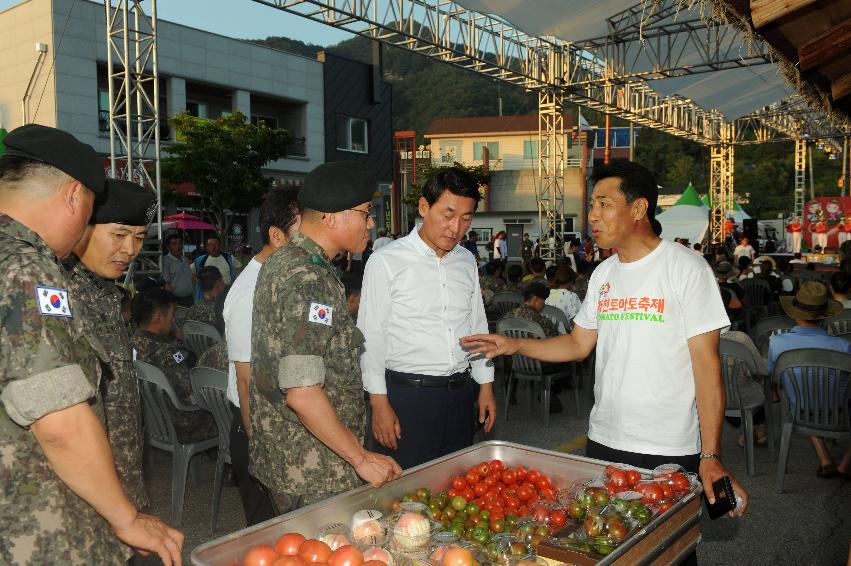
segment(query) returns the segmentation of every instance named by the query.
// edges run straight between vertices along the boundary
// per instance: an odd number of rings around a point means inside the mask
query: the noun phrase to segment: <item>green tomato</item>
[[[594,505],[594,497],[592,493],[584,493],[579,496],[578,500],[581,506],[586,509]]]
[[[486,527],[478,526],[473,531],[472,536],[475,541],[480,544],[485,545],[490,537],[490,533]]]
[[[417,499],[422,502],[428,502],[431,496],[430,491],[426,488],[422,487],[417,489],[415,494]]]
[[[490,518],[490,511],[486,510],[481,510],[479,514],[485,521],[488,521]]]
[[[605,556],[609,554],[615,550],[614,546],[606,544],[598,544],[594,546],[594,551],[601,555]]]
[[[402,498],[402,502],[412,502],[416,501],[416,497],[415,494],[405,494]]]
[[[649,508],[645,507],[643,509],[639,509],[632,513],[632,518],[634,519],[640,524],[638,525],[644,526],[649,523],[652,518],[652,513]]]
[[[466,499],[461,496],[455,496],[451,501],[452,507],[457,511],[461,511],[465,510],[468,504]]]
[[[468,503],[465,509],[469,515],[475,515],[479,513],[480,511],[480,506],[474,503]]]
[[[435,497],[433,497],[429,499],[428,504],[429,508],[436,511],[441,509],[446,505],[441,505],[441,503],[439,499]]]
[[[465,533],[463,525],[460,523],[453,523],[449,530],[453,533],[460,538],[462,538],[463,537]]]

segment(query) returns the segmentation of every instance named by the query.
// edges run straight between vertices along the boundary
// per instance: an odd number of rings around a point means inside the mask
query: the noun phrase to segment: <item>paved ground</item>
[[[743,450],[736,445],[736,429],[725,427],[723,449],[725,463],[750,494],[750,510],[745,518],[711,521],[704,516],[698,559],[702,566],[727,564],[748,565],[796,565],[841,566],[848,560],[851,537],[851,483],[840,479],[824,480],[815,477],[817,461],[806,437],[793,438],[783,495],[774,492],[776,464],[767,448],[757,448],[755,476],[746,476]],[[244,527],[240,501],[236,487],[224,487],[218,529],[211,533],[210,520],[214,462],[202,454],[195,459],[196,464],[188,483],[182,525],[186,538],[184,557],[187,562],[192,548],[211,539]],[[582,415],[577,416],[572,408],[573,397],[566,391],[562,396],[568,411],[559,415],[553,415],[548,426],[543,427],[538,414],[530,415],[522,393],[519,405],[512,407],[511,419],[507,423],[501,418],[488,438],[506,440],[551,449],[582,453],[590,403],[584,399]],[[170,502],[170,456],[160,453],[150,459],[149,485],[156,515],[168,517]],[[847,440],[834,445],[833,454],[837,461],[847,446]],[[156,564],[156,560],[144,560],[143,564]]]

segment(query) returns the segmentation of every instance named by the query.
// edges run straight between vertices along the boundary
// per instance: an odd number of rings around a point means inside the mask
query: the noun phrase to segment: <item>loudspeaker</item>
[[[748,238],[750,245],[754,248],[757,253],[759,253],[758,244],[758,220],[753,218],[743,219],[742,232],[743,236]]]

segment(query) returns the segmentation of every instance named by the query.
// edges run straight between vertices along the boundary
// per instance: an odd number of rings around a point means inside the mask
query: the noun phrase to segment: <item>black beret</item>
[[[106,183],[106,192],[97,199],[90,222],[92,224],[103,224],[114,223],[135,226],[147,226],[155,218],[158,203],[154,192],[130,181],[107,178]]]
[[[298,200],[303,207],[323,212],[337,212],[349,209],[372,200],[377,186],[377,182],[371,170],[359,162],[343,161],[322,164],[312,170],[306,177],[303,185],[298,194]]]
[[[95,193],[100,194],[104,191],[105,179],[104,166],[102,160],[90,145],[82,143],[69,133],[55,128],[34,124],[30,124],[11,130],[2,142],[6,148],[5,155],[21,157],[44,163],[60,170],[79,181]]]

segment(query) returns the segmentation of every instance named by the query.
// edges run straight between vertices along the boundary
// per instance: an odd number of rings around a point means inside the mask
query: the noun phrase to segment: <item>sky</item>
[[[347,32],[249,0],[157,0],[157,19],[170,21],[207,31],[239,39],[258,39],[274,35],[287,37],[324,46],[333,45],[352,36]],[[20,3],[21,0],[0,0],[0,11]],[[150,1],[145,1],[142,6],[146,11],[150,9]]]

